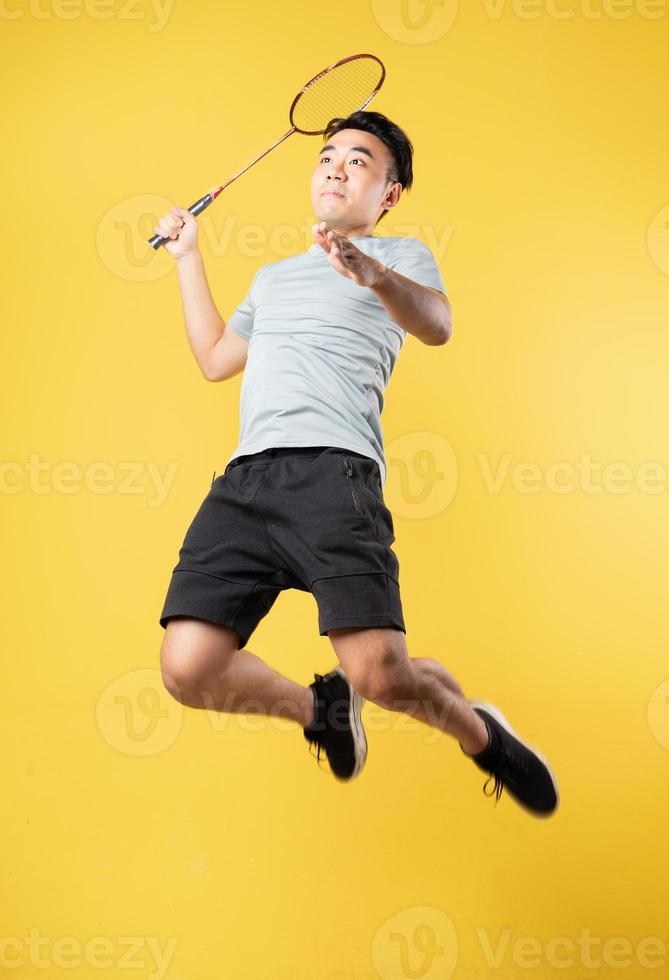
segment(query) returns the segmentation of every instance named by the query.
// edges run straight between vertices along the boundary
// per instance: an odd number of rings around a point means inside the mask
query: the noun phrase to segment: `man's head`
[[[320,151],[311,182],[312,205],[317,221],[325,221],[336,231],[348,237],[366,236],[392,207],[397,204],[403,190],[411,187],[413,180],[412,162],[413,146],[405,133],[385,116],[377,112],[358,111],[345,118],[336,118],[330,121],[324,135],[324,145]]]

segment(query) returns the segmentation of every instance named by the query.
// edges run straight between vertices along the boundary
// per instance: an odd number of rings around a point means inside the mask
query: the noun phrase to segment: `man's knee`
[[[392,646],[377,649],[374,656],[367,656],[355,667],[347,669],[347,675],[352,685],[366,700],[383,705],[398,702],[411,696],[414,687],[412,662],[410,658]]]
[[[185,705],[201,707],[206,704],[202,698],[214,676],[218,681],[231,664],[237,649],[238,637],[235,632],[225,627],[199,620],[183,618],[168,620],[160,652],[160,663],[163,682],[166,689],[174,698]]]
[[[359,679],[358,683],[352,682],[355,689],[367,700],[384,707],[397,706],[409,697],[413,689],[408,680],[406,669],[394,668],[381,672],[373,670],[366,673]]]

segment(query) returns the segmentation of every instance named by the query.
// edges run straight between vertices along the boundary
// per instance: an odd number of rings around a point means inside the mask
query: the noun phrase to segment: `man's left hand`
[[[330,264],[341,274],[351,279],[359,285],[369,287],[375,286],[381,279],[386,270],[383,265],[359,249],[348,239],[340,235],[329,228],[326,222],[321,222],[313,225],[313,232],[316,243],[320,245],[326,253]]]

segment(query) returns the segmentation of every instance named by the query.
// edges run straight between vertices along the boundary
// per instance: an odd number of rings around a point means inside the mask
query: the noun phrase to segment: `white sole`
[[[338,666],[335,670],[345,679],[351,693],[349,712],[349,723],[354,738],[355,764],[353,772],[349,779],[354,778],[361,770],[366,760],[367,754],[367,741],[362,722],[361,715],[364,699],[352,687],[342,667]]]
[[[559,791],[555,777],[545,757],[536,749],[524,741],[515,731],[500,710],[491,704],[484,702],[470,699],[468,702],[472,708],[478,707],[487,712],[497,720],[501,726],[542,761],[548,772],[554,788],[556,796],[556,805],[553,811],[543,814],[524,806],[521,802],[514,798],[514,801],[533,816],[546,817],[553,815],[560,803]]]

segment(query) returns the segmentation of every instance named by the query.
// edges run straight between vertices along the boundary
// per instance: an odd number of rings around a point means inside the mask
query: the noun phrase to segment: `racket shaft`
[[[209,206],[223,190],[244,173],[275,148],[296,130],[293,125],[291,128],[267,149],[260,154],[250,163],[232,177],[224,184],[218,187],[203,197],[188,209],[195,217]],[[154,237],[148,240],[155,250],[169,240],[156,234]]]

